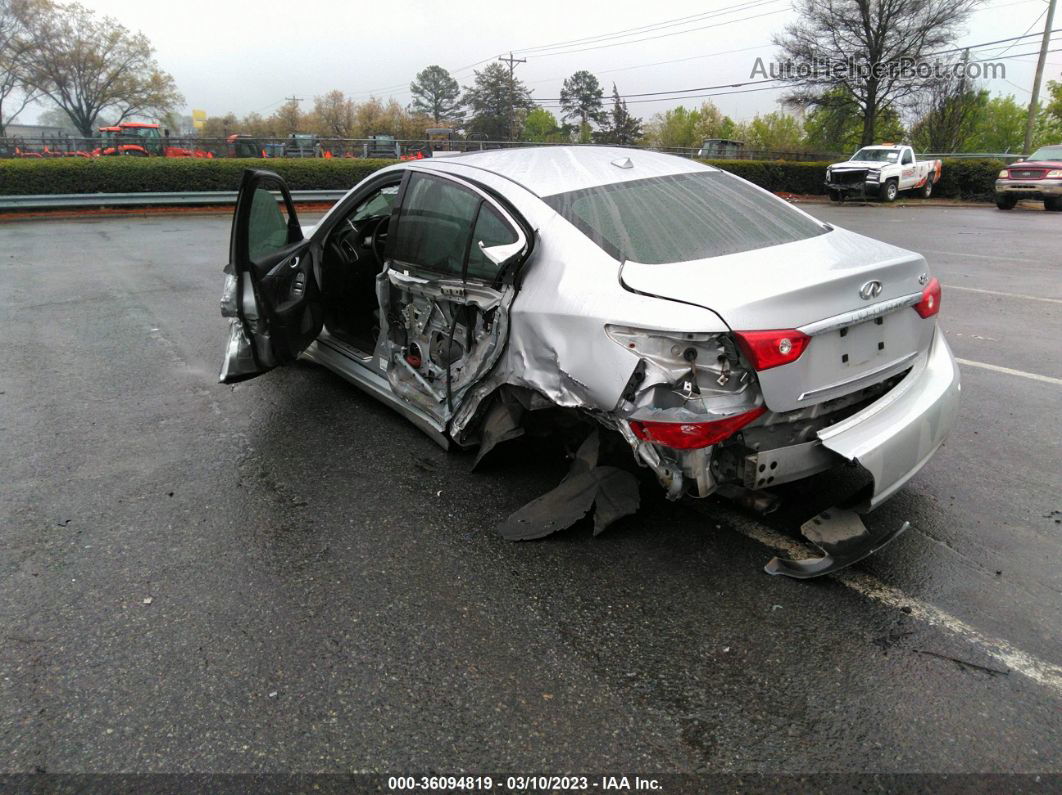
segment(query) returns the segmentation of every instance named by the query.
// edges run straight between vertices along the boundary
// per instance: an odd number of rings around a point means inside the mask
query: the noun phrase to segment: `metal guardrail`
[[[236,204],[237,191],[190,191],[186,192],[162,192],[32,195],[0,196],[0,210],[76,209],[110,207],[184,206],[203,206]],[[295,202],[335,202],[346,194],[346,190],[303,190],[290,192]]]

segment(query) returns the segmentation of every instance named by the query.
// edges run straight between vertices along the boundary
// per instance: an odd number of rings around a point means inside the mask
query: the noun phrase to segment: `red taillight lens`
[[[714,421],[686,423],[676,422],[644,421],[631,420],[629,424],[635,435],[641,440],[666,446],[675,449],[695,449],[710,446],[724,440],[766,412],[766,408],[761,406],[753,410]]]
[[[756,370],[761,371],[793,362],[800,357],[810,341],[810,337],[797,330],[768,330],[764,331],[747,331],[733,332],[742,351]]]
[[[915,311],[923,318],[927,318],[937,314],[939,312],[941,297],[941,286],[937,278],[933,277],[924,289],[921,299],[914,307]]]

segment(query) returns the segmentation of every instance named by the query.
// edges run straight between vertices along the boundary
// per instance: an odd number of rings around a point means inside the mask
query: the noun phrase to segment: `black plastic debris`
[[[893,540],[909,528],[910,522],[905,522],[893,529],[874,534],[864,524],[858,513],[848,509],[835,507],[821,513],[802,525],[800,529],[803,536],[825,554],[821,558],[802,560],[790,560],[774,557],[765,567],[767,573],[801,579],[822,576],[845,568],[867,557]]]
[[[631,473],[618,467],[598,465],[600,442],[599,433],[596,428],[580,446],[568,473],[557,487],[527,504],[512,514],[497,527],[498,534],[509,540],[529,540],[541,538],[571,526],[595,507],[594,536],[598,535],[619,518],[636,512],[640,504],[639,485],[636,477]]]

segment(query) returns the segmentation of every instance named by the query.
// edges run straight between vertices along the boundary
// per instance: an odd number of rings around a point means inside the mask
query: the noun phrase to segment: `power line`
[[[746,10],[787,0],[746,0],[740,3],[714,10],[673,20],[668,20],[639,27],[562,42],[514,50],[523,54],[596,43],[664,29],[686,25],[706,19]]]
[[[658,22],[605,34],[601,34],[550,44],[517,49],[516,52],[524,53],[567,46],[573,46],[592,42],[604,38],[627,34],[631,35],[653,29],[660,29],[664,27],[690,23],[711,15],[720,13],[726,10],[725,8],[707,12],[702,12],[684,17],[663,20]],[[727,8],[731,8],[748,5],[747,1]]]
[[[801,82],[791,82],[778,78],[768,78],[762,80],[741,82],[681,90],[676,90],[620,95],[620,98],[632,104],[706,98],[711,97],[799,87],[813,84],[807,81]],[[538,101],[544,107],[557,107],[560,99],[551,98]],[[736,88],[740,90],[698,94],[690,94],[685,92],[715,90],[713,89]],[[990,62],[999,58],[986,58],[967,62],[971,65]],[[1003,60],[1039,54],[1037,52],[1006,56]],[[764,86],[763,83],[779,83],[779,85]],[[1062,48],[1047,51],[1050,52],[1060,52]],[[745,86],[760,86],[756,88],[742,88]]]
[[[619,38],[637,31],[645,31],[654,27],[658,29],[684,24],[701,19],[772,4],[784,0],[748,0],[745,2],[688,17],[664,21],[622,31],[608,34],[604,34],[548,45],[513,50],[510,54],[517,52],[524,54],[569,46],[574,43],[598,41],[604,41],[610,38]],[[630,44],[722,26],[782,12],[789,9],[783,8],[772,11],[739,19],[727,20],[703,26],[627,41],[619,41],[582,48],[553,52],[542,52],[531,57],[542,58]],[[451,75],[456,75],[494,60],[497,56],[492,56],[451,71]],[[352,97],[359,97],[374,94],[379,91],[404,88],[408,85],[404,83],[355,93]]]
[[[711,24],[663,34],[624,41],[602,44],[576,49],[554,52],[541,53],[535,57],[542,58],[580,53],[595,50],[627,45],[710,29],[738,23],[789,11],[789,7],[775,10]]]
[[[1028,36],[1033,27],[1047,14],[1047,8],[1029,25],[1022,37]],[[1010,44],[1004,49],[993,57],[1000,57],[1011,50],[1018,43],[1015,41]]]
[[[633,40],[601,44],[578,49],[571,49],[559,52],[545,53],[533,57],[543,58],[558,55],[569,54],[630,44],[717,27],[779,13],[787,9],[776,10],[738,19],[727,20],[709,25]],[[734,10],[746,10],[752,7],[765,5],[778,0],[757,0],[751,3],[746,2],[714,11],[671,20],[666,20],[637,28],[628,29],[628,31],[636,31],[663,25],[673,26],[687,22],[697,20],[711,14],[719,15]],[[600,74],[615,72],[685,61],[770,47],[771,43],[715,53],[710,53],[648,64],[602,70]],[[1026,34],[981,43],[968,45],[926,54],[926,57],[942,55],[960,52],[967,49],[977,49],[999,44],[1014,42],[1041,34],[1030,34],[1027,30]],[[405,83],[361,92],[351,95],[355,98],[393,89],[407,88],[409,83]],[[451,74],[455,75],[489,62],[500,56],[493,56],[454,70]],[[568,46],[564,42],[552,45],[541,45],[537,47],[513,50],[510,55],[514,52],[529,53],[533,50],[547,49],[555,47]],[[617,36],[625,31],[620,31],[612,34],[601,34],[583,39],[572,40],[572,42],[599,40],[611,36]],[[1020,1],[1002,6],[1024,4],[1027,0]],[[550,82],[548,79],[534,82]],[[1050,32],[1058,32],[1062,29],[1057,29]],[[683,93],[679,91],[669,93]],[[690,89],[694,91],[699,89]]]
[[[764,91],[781,90],[787,88],[798,87],[802,84],[783,84],[781,85],[769,86],[747,89],[741,89],[733,91],[717,92],[674,98],[675,99],[700,99],[738,94],[755,93]],[[647,99],[638,99],[632,100],[627,104],[641,104],[651,102],[667,101],[667,98],[651,98]],[[555,108],[560,107],[559,104],[553,103],[540,105],[541,107],[548,108]]]

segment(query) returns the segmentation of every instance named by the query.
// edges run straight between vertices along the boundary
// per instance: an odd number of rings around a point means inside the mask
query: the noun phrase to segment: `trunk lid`
[[[928,349],[935,320],[922,318],[910,307],[921,293],[927,268],[922,256],[839,228],[828,233],[796,242],[702,260],[648,265],[628,261],[622,268],[623,285],[638,292],[704,306],[719,314],[733,330],[805,329],[812,337],[807,348],[797,361],[757,373],[766,404],[773,411],[788,411],[839,397],[877,383],[911,366],[918,353]],[[877,294],[864,298],[860,291],[870,282],[881,283]]]

